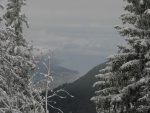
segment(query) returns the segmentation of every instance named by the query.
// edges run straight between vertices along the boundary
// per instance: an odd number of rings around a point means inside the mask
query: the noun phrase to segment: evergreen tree
[[[116,55],[112,55],[108,58],[107,67],[99,72],[102,74],[96,75],[96,77],[100,80],[94,84],[94,86],[99,88],[96,92],[96,96],[91,99],[96,103],[97,112],[100,113],[150,113],[150,0],[124,0],[126,1],[126,5],[124,9],[126,13],[120,16],[123,23],[123,27],[116,26],[116,28],[122,36],[126,37],[127,46],[118,46],[119,50],[117,54]]]
[[[44,113],[43,105],[42,103],[42,99],[38,92],[32,88],[32,85],[30,79],[31,75],[29,75],[34,68],[35,67],[33,62],[32,55],[32,47],[30,47],[26,41],[23,36],[23,22],[27,23],[26,18],[24,14],[21,14],[21,7],[25,4],[25,0],[8,0],[7,9],[6,13],[4,16],[5,23],[6,26],[1,30],[0,35],[0,64],[0,98],[1,96],[0,103],[0,112],[5,113]]]

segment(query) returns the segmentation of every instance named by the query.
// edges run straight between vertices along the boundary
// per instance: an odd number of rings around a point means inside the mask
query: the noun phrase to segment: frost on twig
[[[55,100],[52,99],[55,97],[57,97],[61,99],[67,98],[67,96],[69,96],[73,98],[73,96],[68,92],[62,89],[56,90],[57,91],[52,90],[51,85],[53,81],[54,81],[53,76],[51,69],[51,55],[46,56],[48,57],[47,60],[43,61],[42,63],[45,70],[45,72],[39,73],[43,76],[42,80],[41,80],[35,84],[35,86],[39,86],[38,89],[39,91],[39,89],[43,90],[40,92],[44,92],[41,94],[44,95],[42,102],[44,103],[45,107],[45,109],[46,113],[49,113],[48,108],[49,107],[50,107],[56,110],[60,113],[63,113],[63,111],[57,107],[54,106],[54,104],[56,104]],[[41,86],[42,83],[42,88]],[[63,96],[62,94],[63,92]]]

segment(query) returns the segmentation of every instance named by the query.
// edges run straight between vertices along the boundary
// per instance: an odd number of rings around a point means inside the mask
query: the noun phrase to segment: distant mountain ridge
[[[76,71],[60,66],[54,66],[56,67],[52,67],[52,72],[54,81],[53,82],[51,86],[53,88],[55,88],[65,83],[69,83],[74,81],[80,77],[79,73],[80,72]]]
[[[98,80],[95,77],[95,75],[99,74],[99,70],[104,68],[106,65],[106,63],[103,63],[95,67],[91,70],[85,75],[80,78],[74,82],[73,83],[65,84],[55,89],[64,89],[70,93],[70,94],[74,96],[74,98],[67,97],[69,98],[65,99],[61,99],[55,98],[53,99],[56,100],[57,104],[54,106],[56,106],[61,109],[65,113],[96,113],[95,105],[90,100],[91,97],[95,95],[94,93],[96,89],[93,88],[93,84]],[[50,108],[48,109],[52,112],[50,113],[57,113],[57,112]]]
[[[51,83],[51,87],[49,88],[53,88],[52,89],[57,87],[65,83],[69,83],[74,81],[80,77],[79,72],[71,69],[69,69],[65,67],[61,66],[57,64],[51,63],[50,67],[51,73],[53,77],[54,81]],[[40,73],[44,73],[44,74],[46,73],[46,69],[43,64],[43,61],[47,66],[48,64],[48,58],[45,56],[47,55],[43,56],[43,58],[40,58],[42,59],[38,62],[36,71],[36,75],[33,80],[34,82],[35,83],[36,83],[43,79],[43,75]]]
[[[52,73],[55,74],[52,76],[56,77],[54,76],[61,76],[61,74],[64,75],[68,76],[67,75],[73,76],[71,75],[78,75],[79,73],[80,72],[70,69],[60,66],[52,66],[51,69],[52,69]]]

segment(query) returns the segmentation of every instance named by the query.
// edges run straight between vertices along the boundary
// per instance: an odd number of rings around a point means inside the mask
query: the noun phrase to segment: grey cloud
[[[25,9],[31,20],[33,25],[38,23],[38,24],[42,23],[51,24],[73,24],[80,24],[85,22],[88,23],[103,21],[105,19],[110,19],[118,17],[118,16],[121,12],[122,2],[121,0],[28,0],[28,5]],[[34,21],[34,23],[32,22]]]
[[[99,62],[103,61],[106,56],[116,51],[116,45],[121,42],[123,42],[117,33],[113,28],[114,25],[119,23],[118,20],[119,15],[122,13],[122,9],[123,5],[122,0],[28,0],[27,5],[24,9],[29,18],[30,25],[30,29],[26,33],[28,40],[33,40],[35,46],[42,48],[49,48],[54,50],[64,61],[63,65],[73,68],[81,70],[83,69],[84,71],[95,65]],[[86,63],[89,61],[88,66]]]
[[[106,48],[112,48],[114,44],[119,43],[117,42],[123,41],[119,37],[116,32],[113,31],[111,27],[107,27],[89,28],[83,28],[85,29],[79,27],[75,28],[70,27],[58,28],[60,27],[54,29],[54,31],[49,28],[45,29],[38,29],[40,30],[34,29],[31,30],[31,34],[30,32],[27,37],[29,37],[34,40],[34,44],[37,46],[41,47],[50,48],[54,50],[55,51],[64,51],[69,53],[72,52],[79,54],[98,55],[100,55],[100,51],[105,51],[105,50],[109,51]],[[107,43],[107,47],[106,46]]]

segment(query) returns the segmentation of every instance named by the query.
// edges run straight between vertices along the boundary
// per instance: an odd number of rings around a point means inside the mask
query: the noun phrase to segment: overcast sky
[[[122,44],[123,42],[123,38],[121,38],[113,27],[117,24],[121,24],[118,18],[122,12],[123,8],[123,0],[28,0],[27,5],[25,11],[29,19],[30,27],[27,31],[28,40],[33,40],[34,46],[42,48],[47,48],[52,49],[57,57],[63,61],[61,65],[76,70],[80,71],[82,73],[86,73],[90,69],[95,66],[105,61],[107,56],[117,51],[116,45],[119,43]]]

